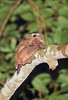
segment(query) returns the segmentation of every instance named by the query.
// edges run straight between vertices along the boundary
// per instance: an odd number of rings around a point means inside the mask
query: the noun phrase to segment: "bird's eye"
[[[33,37],[36,37],[36,34],[34,34]]]

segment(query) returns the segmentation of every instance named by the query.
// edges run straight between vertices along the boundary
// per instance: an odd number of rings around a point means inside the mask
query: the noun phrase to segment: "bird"
[[[29,35],[26,39],[21,41],[19,44],[14,56],[15,65],[15,69],[17,69],[17,74],[19,74],[20,70],[20,68],[26,64],[30,64],[32,61],[32,60],[36,59],[34,55],[37,51],[44,49],[45,49],[45,45],[46,47],[42,34],[37,33],[33,33]]]

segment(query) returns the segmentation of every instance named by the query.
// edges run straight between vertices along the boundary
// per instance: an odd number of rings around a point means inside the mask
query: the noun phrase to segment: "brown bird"
[[[22,65],[29,64],[33,61],[32,60],[36,59],[35,58],[34,54],[38,51],[44,49],[45,48],[45,44],[43,38],[44,37],[40,34],[38,33],[34,33],[30,35],[29,35],[26,40],[21,41],[18,46],[18,48],[16,52],[14,57],[15,63],[15,68],[17,69],[17,73],[19,73],[20,69],[22,66]]]

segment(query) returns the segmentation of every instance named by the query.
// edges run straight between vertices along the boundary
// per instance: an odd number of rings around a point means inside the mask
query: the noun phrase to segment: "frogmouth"
[[[28,64],[32,63],[32,60],[36,59],[34,55],[37,51],[44,49],[45,49],[45,45],[44,40],[42,35],[38,33],[34,33],[30,35],[29,35],[26,40],[23,40],[19,43],[17,51],[16,50],[14,58],[15,62],[15,69],[17,69],[17,75],[20,71],[20,68],[26,64]]]

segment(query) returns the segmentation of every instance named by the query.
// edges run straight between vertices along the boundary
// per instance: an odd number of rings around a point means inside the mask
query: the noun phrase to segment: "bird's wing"
[[[30,45],[30,41],[28,40],[25,40],[21,41],[18,45],[17,53],[18,51],[18,53],[26,46]]]
[[[29,46],[25,46],[20,52],[16,54],[15,58],[15,62],[17,62],[17,64],[23,64],[24,66],[25,62],[27,63],[29,59],[30,61],[30,57],[33,55],[34,55],[35,52],[38,51],[38,48],[31,46],[27,45]],[[33,59],[32,57],[31,61]]]

